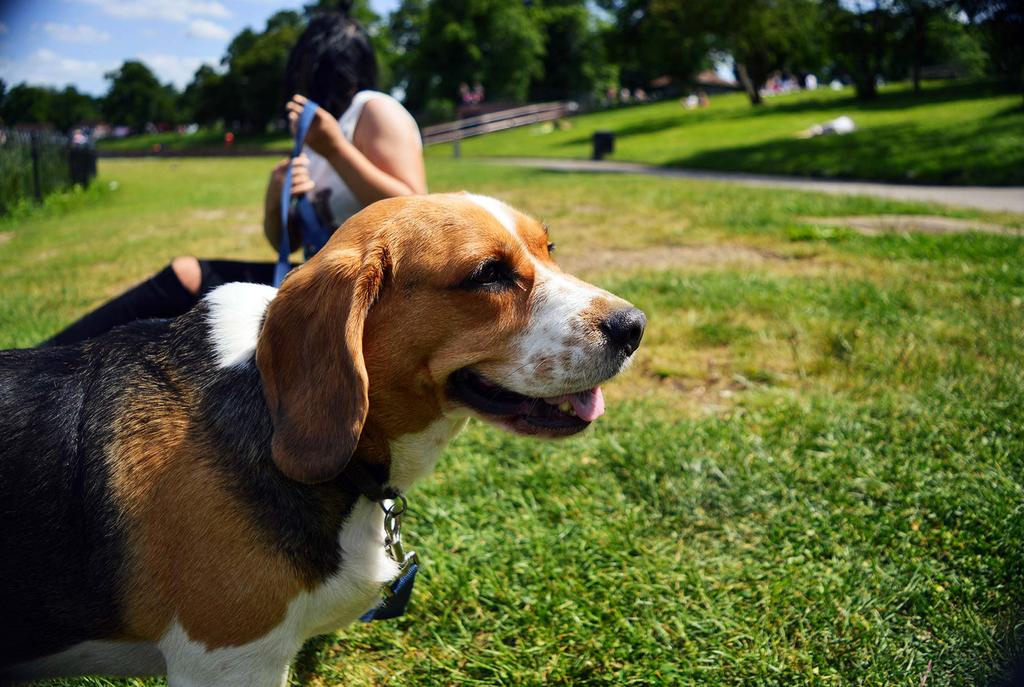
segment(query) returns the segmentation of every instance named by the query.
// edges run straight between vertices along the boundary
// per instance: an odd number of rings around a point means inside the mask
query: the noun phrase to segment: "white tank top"
[[[332,231],[363,208],[362,204],[327,159],[314,152],[307,146],[302,150],[309,159],[309,174],[316,185],[310,199],[323,225]],[[382,98],[391,100],[403,109],[413,126],[417,126],[414,119],[398,101],[383,92],[364,90],[355,94],[350,105],[337,121],[344,136],[349,142],[353,141],[354,133],[365,104],[373,99]]]

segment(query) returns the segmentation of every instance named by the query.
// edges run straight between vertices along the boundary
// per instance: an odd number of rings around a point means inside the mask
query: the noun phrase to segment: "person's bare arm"
[[[426,178],[418,129],[401,107],[389,99],[377,98],[366,103],[353,136],[354,142],[349,142],[341,132],[336,120],[323,108],[319,109],[307,135],[306,142],[312,149],[327,159],[364,206],[383,198],[426,193]],[[296,95],[288,104],[289,118],[294,123],[306,102],[304,96]]]
[[[276,250],[279,244],[281,227],[280,214],[280,195],[288,163],[287,158],[275,165],[266,189],[264,208],[264,232],[267,239]],[[304,155],[299,155],[293,161],[293,172],[292,197],[298,196],[313,190],[316,183],[310,178],[308,171],[308,158]],[[296,226],[290,226],[289,233],[290,247],[293,252],[298,247],[300,240]]]

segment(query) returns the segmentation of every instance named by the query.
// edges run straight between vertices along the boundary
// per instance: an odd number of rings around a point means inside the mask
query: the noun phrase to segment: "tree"
[[[138,131],[144,129],[148,123],[173,123],[177,118],[175,107],[176,93],[173,86],[160,84],[157,78],[146,65],[138,61],[130,60],[124,62],[120,68],[106,74],[105,78],[110,82],[110,87],[102,103],[103,115],[113,123],[125,124]]]
[[[100,111],[97,100],[89,95],[78,92],[73,86],[67,86],[60,91],[53,94],[51,101],[51,120],[57,129],[67,132],[75,125],[99,119]]]
[[[661,76],[669,76],[679,83],[691,83],[699,71],[709,65],[708,57],[727,18],[722,3],[709,0],[599,0],[599,5],[614,16],[615,21],[606,38],[609,59],[619,65],[621,82],[630,88],[647,87],[650,81]]]
[[[1024,40],[1024,0],[992,0],[976,2],[957,3],[968,7],[961,7],[980,29],[992,70],[997,74],[1008,79],[1024,90]]]
[[[898,29],[898,17],[893,11],[891,3],[881,0],[827,0],[825,5],[830,35],[830,44],[837,68],[852,79],[858,98],[868,100],[876,97],[878,79],[888,72]]]
[[[529,92],[531,100],[552,100],[570,97],[584,97],[592,95],[607,71],[606,60],[597,21],[582,0],[545,0],[534,5],[533,16],[541,28],[544,53],[540,75],[532,81]]]
[[[27,124],[40,124],[50,121],[53,93],[51,89],[21,83],[8,90],[0,107],[0,117],[6,125]]]
[[[794,72],[816,70],[823,60],[824,50],[821,38],[822,13],[819,3],[814,0],[745,0],[731,3],[727,18],[719,29],[723,37],[717,48],[733,55],[738,75],[753,105],[762,104],[760,92],[773,72],[786,69]]]
[[[911,71],[914,93],[920,93],[921,70],[929,53],[936,47],[936,41],[932,33],[937,21],[950,12],[954,3],[949,0],[895,0],[894,10],[903,19],[906,28],[903,33],[905,40],[899,42],[910,54]]]
[[[229,44],[221,61],[223,69],[222,75],[211,68],[199,68],[183,95],[182,106],[198,121],[205,123],[221,121],[246,131],[264,131],[271,123],[284,120],[284,103],[291,94],[284,91],[285,73],[289,54],[306,26],[309,17],[319,11],[342,9],[365,26],[377,53],[379,72],[379,87],[386,90],[390,85],[389,75],[390,41],[386,35],[387,28],[370,8],[367,0],[359,0],[354,3],[323,0],[303,7],[303,12],[279,11],[268,19],[262,32],[247,27],[237,34]]]
[[[46,87],[30,86],[23,83],[14,87],[0,98],[0,120],[9,125],[22,124],[53,124],[56,129],[66,132],[77,124],[98,118],[99,112],[96,99],[86,94],[80,93],[71,85],[59,91]]]
[[[401,54],[397,63],[403,70],[397,77],[408,84],[406,104],[414,110],[426,110],[432,102],[452,103],[458,98],[459,84],[480,82],[486,87],[488,100],[523,102],[528,98],[530,84],[542,74],[544,49],[543,36],[528,7],[520,0],[434,0],[425,7],[422,16],[417,16],[418,8],[405,3],[398,9],[402,18],[422,20],[422,35],[429,39],[410,42],[408,32],[398,31],[398,37],[407,51]],[[414,52],[408,52],[410,46],[416,47]]]
[[[405,102],[407,106],[420,108],[429,99],[430,83],[417,78],[418,61],[427,15],[427,0],[403,0],[391,14],[388,21],[388,31],[392,45],[392,57],[391,66],[393,83],[401,87],[405,92]]]
[[[209,125],[216,123],[222,120],[227,107],[224,96],[223,75],[219,74],[211,65],[203,64],[196,71],[192,80],[183,92],[179,100],[179,109],[187,120]]]
[[[269,18],[262,34],[246,28],[232,40],[222,61],[227,71],[218,84],[217,100],[223,119],[249,131],[263,131],[272,120],[284,117],[283,107],[286,96],[283,85],[288,56],[304,27],[303,16],[296,12],[282,10]]]

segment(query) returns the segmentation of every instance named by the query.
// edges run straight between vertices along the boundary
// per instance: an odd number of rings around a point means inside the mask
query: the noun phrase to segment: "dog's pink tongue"
[[[599,386],[586,391],[580,392],[572,395],[569,400],[576,415],[587,422],[592,422],[605,413],[605,408],[603,394]]]

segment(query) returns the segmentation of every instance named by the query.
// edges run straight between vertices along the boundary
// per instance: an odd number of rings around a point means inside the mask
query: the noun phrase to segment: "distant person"
[[[308,193],[323,225],[334,229],[368,204],[384,198],[427,192],[421,140],[416,122],[398,101],[376,90],[377,64],[370,40],[364,29],[343,10],[316,14],[291,51],[286,69],[286,92],[294,94],[286,107],[293,126],[308,97],[321,106],[308,132],[304,154],[294,160],[292,196]],[[201,259],[185,256],[176,258],[160,272],[92,312],[43,344],[64,345],[95,337],[119,325],[139,319],[173,317],[187,312],[205,293],[224,283],[238,281],[271,284],[276,264]],[[280,193],[288,160],[275,165],[267,187],[264,205],[264,234],[275,249],[280,235]]]
[[[849,116],[843,115],[821,124],[815,124],[797,134],[797,138],[808,138],[831,135],[844,135],[852,133],[856,130],[856,126],[853,120]]]

